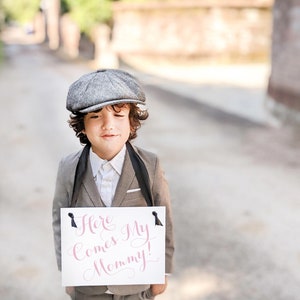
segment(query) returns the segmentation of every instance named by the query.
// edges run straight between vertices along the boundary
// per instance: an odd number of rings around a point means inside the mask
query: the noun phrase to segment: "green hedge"
[[[10,21],[11,20],[16,21],[22,24],[24,24],[31,21],[39,10],[40,0],[2,0],[2,5],[6,21]]]
[[[112,15],[112,10],[111,6],[112,0],[63,0],[61,3],[62,13],[69,13],[70,17],[77,23],[82,33],[89,35],[94,25],[98,23],[109,23],[111,19]]]

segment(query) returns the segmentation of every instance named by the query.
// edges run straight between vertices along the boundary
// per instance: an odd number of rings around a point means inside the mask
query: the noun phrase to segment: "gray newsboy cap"
[[[116,69],[101,69],[81,76],[78,80],[71,84],[68,93],[66,106],[68,110],[74,113],[78,112],[82,113],[86,113],[94,111],[108,105],[112,105],[122,103],[132,103],[145,104],[146,97],[139,83],[135,77],[124,71]]]

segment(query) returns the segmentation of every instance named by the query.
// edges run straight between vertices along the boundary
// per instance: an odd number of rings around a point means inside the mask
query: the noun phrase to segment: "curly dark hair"
[[[125,105],[129,105],[130,109],[129,115],[130,129],[129,141],[137,137],[137,131],[141,126],[141,122],[148,118],[149,114],[147,110],[142,110],[137,104],[133,103],[123,104],[116,104],[111,106],[115,112],[119,112]],[[83,132],[84,128],[84,117],[87,113],[76,112],[71,114],[68,122],[70,127],[74,130],[76,135],[79,139],[81,144],[89,144],[90,142],[87,137]]]

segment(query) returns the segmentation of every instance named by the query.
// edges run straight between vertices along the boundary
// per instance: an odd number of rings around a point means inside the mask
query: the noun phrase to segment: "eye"
[[[117,113],[113,116],[120,118],[124,117],[126,115],[121,113]]]
[[[96,119],[100,116],[96,115],[92,115],[91,117],[90,115],[90,119]]]

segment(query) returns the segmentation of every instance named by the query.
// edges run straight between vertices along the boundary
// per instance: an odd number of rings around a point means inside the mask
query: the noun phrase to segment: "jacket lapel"
[[[86,194],[89,196],[84,199],[81,199],[86,202],[86,205],[91,206],[105,206],[103,202],[102,201],[100,196],[92,174],[92,171],[90,162],[88,160],[87,169],[83,178],[83,189],[84,187]]]
[[[134,179],[135,175],[129,156],[127,150],[125,156],[123,170],[116,189],[114,198],[112,204],[112,206],[116,207],[121,205],[126,195],[126,194],[130,187]]]

